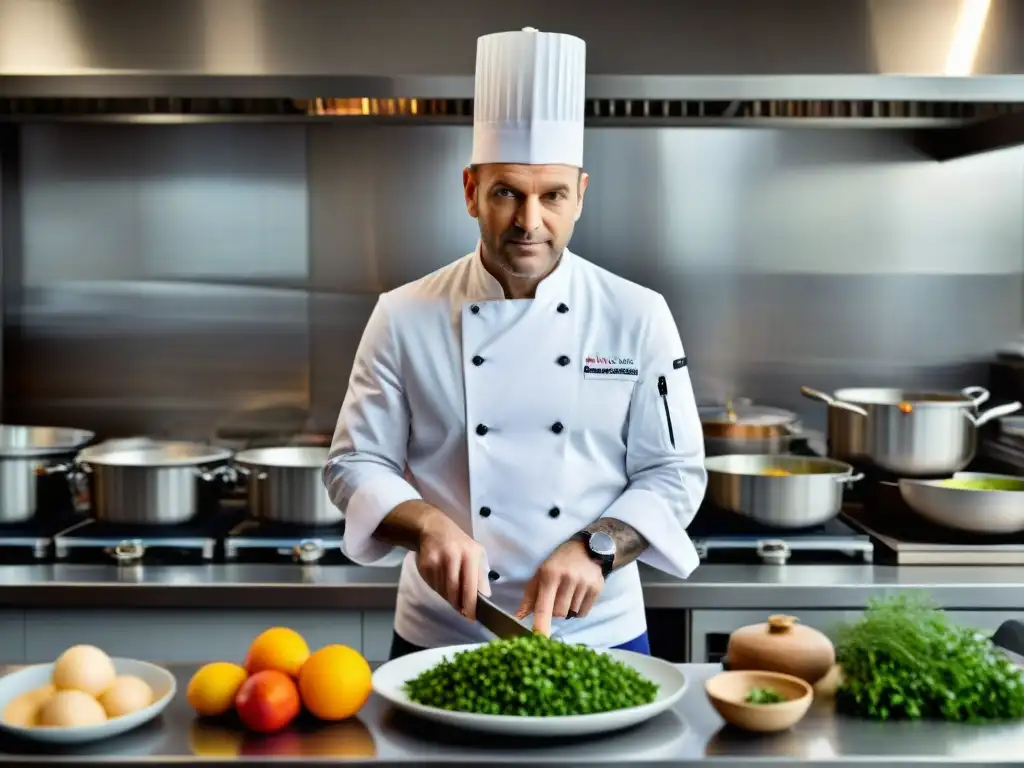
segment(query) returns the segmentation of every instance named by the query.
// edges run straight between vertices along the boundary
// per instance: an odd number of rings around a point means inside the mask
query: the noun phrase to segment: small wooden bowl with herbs
[[[774,672],[743,670],[721,672],[705,682],[706,693],[713,707],[728,724],[751,732],[770,733],[786,730],[801,720],[807,713],[813,700],[813,689],[807,682],[794,676]]]

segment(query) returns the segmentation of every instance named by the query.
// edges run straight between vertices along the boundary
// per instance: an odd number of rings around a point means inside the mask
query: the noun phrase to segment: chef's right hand
[[[468,620],[475,620],[475,610],[478,592],[482,582],[484,591],[490,591],[484,574],[484,548],[467,534],[449,517],[440,510],[435,509],[427,514],[420,532],[417,554],[417,565],[422,578]]]

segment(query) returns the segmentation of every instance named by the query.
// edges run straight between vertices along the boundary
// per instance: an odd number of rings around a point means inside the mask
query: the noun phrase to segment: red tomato
[[[250,676],[241,686],[235,700],[235,707],[241,721],[250,730],[262,733],[270,733],[280,730],[290,724],[301,711],[301,700],[296,684],[287,674],[274,670],[266,670]]]

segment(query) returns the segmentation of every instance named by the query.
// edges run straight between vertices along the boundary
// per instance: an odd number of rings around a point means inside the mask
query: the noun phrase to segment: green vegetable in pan
[[[580,645],[570,645],[538,634],[533,636],[496,640],[474,649],[458,652],[406,683],[405,690],[411,700],[424,705],[454,711],[492,715],[538,716],[562,716],[600,713],[652,703],[659,687],[630,667],[605,654]]]
[[[963,490],[988,491],[1009,491],[1024,492],[1024,481],[1012,478],[1001,478],[992,477],[988,478],[952,478],[940,481],[939,484],[948,488]]]

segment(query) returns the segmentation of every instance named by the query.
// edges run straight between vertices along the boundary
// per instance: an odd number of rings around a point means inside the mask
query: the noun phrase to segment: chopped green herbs
[[[658,687],[631,667],[615,660],[611,656],[580,645],[570,645],[538,634],[533,636],[496,640],[474,649],[458,652],[406,683],[405,690],[411,701],[445,710],[492,715],[539,716],[562,716],[601,713],[650,703],[657,697]]]
[[[747,694],[745,702],[751,704],[763,705],[781,703],[787,700],[785,697],[776,691],[770,688],[754,688]]]
[[[879,720],[924,718],[971,722],[1024,718],[1024,676],[987,638],[970,629],[954,625],[944,613],[925,600],[906,596],[871,601],[863,618],[858,622],[840,627],[837,636],[837,659],[843,670],[844,681],[837,691],[836,700],[838,711]]]

